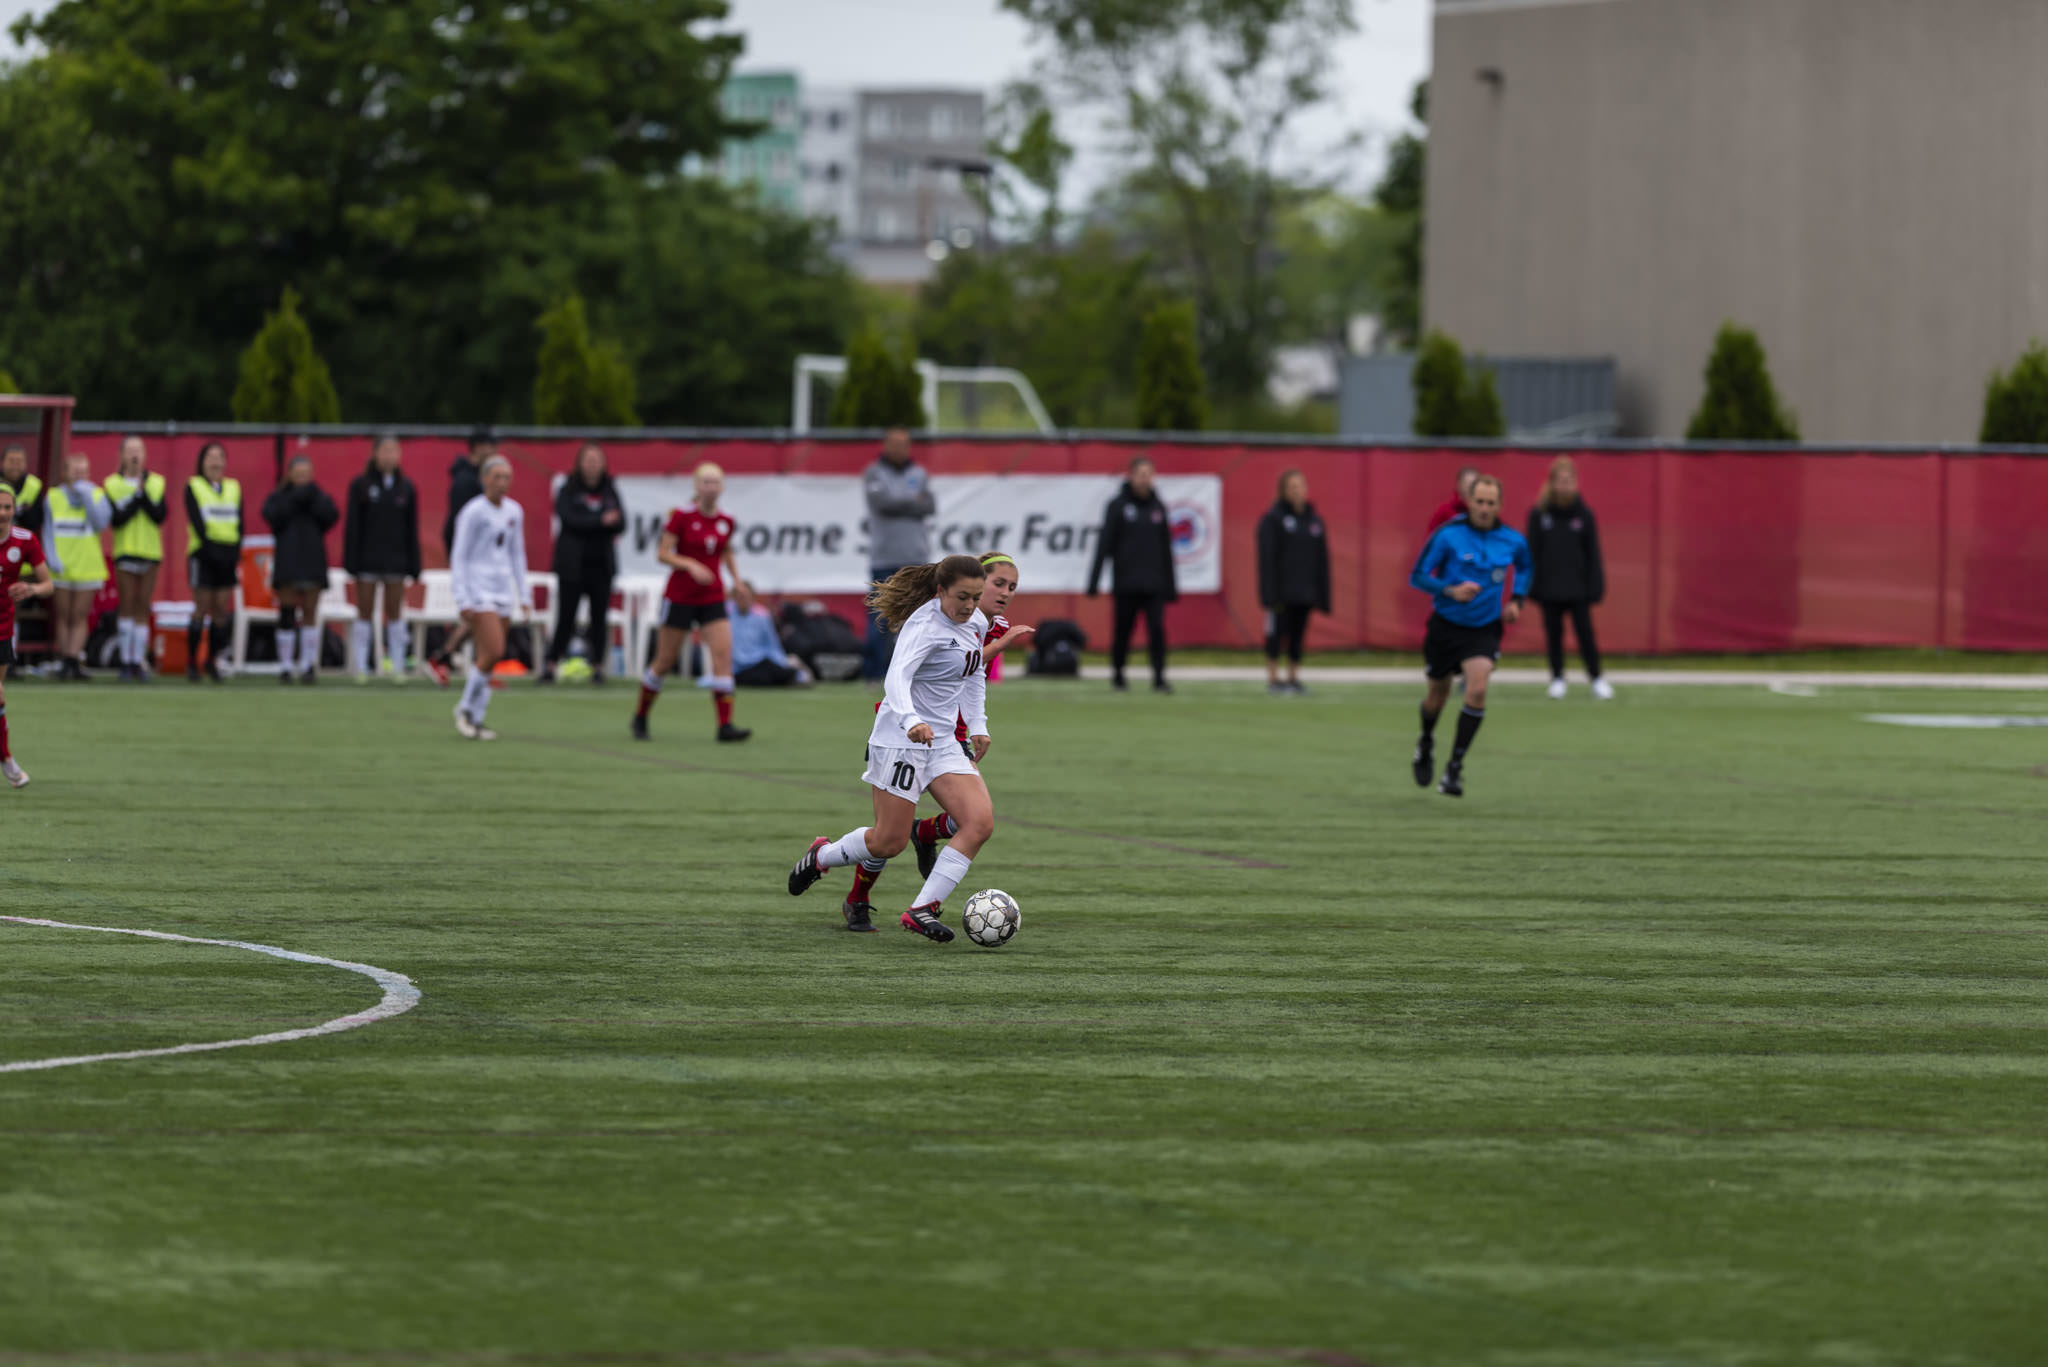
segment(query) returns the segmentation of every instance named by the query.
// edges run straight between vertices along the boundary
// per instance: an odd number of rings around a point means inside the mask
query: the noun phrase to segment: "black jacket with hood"
[[[1277,503],[1262,517],[1257,530],[1260,605],[1268,610],[1284,607],[1310,607],[1327,614],[1331,605],[1331,577],[1325,524],[1311,502],[1298,513],[1283,500]]]
[[[1566,603],[1582,601],[1597,604],[1605,597],[1604,567],[1594,515],[1581,499],[1559,510],[1538,506],[1531,509],[1525,529],[1533,567],[1533,583],[1527,594],[1539,602]]]
[[[586,484],[578,474],[571,473],[558,489],[553,508],[560,527],[553,552],[553,569],[558,576],[608,580],[616,575],[616,541],[624,529],[623,508],[610,473],[604,473],[595,487]],[[622,514],[617,524],[608,527],[602,519],[608,510]]]
[[[315,483],[279,485],[266,499],[261,512],[275,539],[273,585],[316,585],[324,590],[328,583],[328,564],[324,537],[339,519],[339,512],[330,496]]]
[[[416,580],[421,572],[421,553],[418,532],[418,499],[416,486],[402,471],[394,470],[387,479],[371,459],[364,472],[351,482],[348,490],[344,538],[343,567],[353,577],[402,576]]]
[[[1174,602],[1178,596],[1172,546],[1172,528],[1169,514],[1156,489],[1141,498],[1127,480],[1115,498],[1108,503],[1088,578],[1087,594],[1097,594],[1101,572],[1106,563],[1112,570],[1112,593],[1119,595],[1157,595]]]

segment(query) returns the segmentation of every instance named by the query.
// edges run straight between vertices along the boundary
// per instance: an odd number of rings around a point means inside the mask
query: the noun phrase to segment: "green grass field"
[[[0,1366],[655,1363],[1316,1363],[1328,1367],[2027,1364],[2048,1360],[2048,730],[1912,730],[1863,722],[1866,711],[2048,713],[2033,695],[1639,687],[1609,706],[1499,689],[1458,802],[1416,789],[1406,772],[1416,689],[1326,689],[1296,701],[1229,684],[1119,697],[1095,683],[999,687],[989,774],[1001,824],[965,887],[1003,886],[1024,906],[1023,934],[1001,952],[838,930],[842,872],[796,902],[783,877],[810,837],[859,825],[867,697],[854,689],[740,699],[750,745],[714,747],[704,700],[672,691],[644,747],[626,739],[627,689],[508,690],[492,709],[500,744],[459,742],[445,693],[419,688],[8,685],[16,748],[35,784],[0,796],[0,886],[8,914],[256,941],[407,973],[424,993],[416,1011],[342,1035],[222,1052],[0,1075]],[[0,923],[0,1062],[223,1039],[313,1024],[377,1000],[364,977],[235,951]],[[906,857],[877,890],[893,916],[917,882]]]

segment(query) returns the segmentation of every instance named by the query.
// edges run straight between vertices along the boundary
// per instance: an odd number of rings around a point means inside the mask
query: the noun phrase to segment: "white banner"
[[[1107,506],[1122,482],[1120,476],[940,476],[930,480],[939,514],[931,522],[933,556],[1003,550],[1017,559],[1025,592],[1082,592]],[[736,522],[735,551],[741,573],[763,593],[843,593],[859,591],[869,573],[866,509],[860,476],[728,476],[721,506]],[[1182,593],[1220,593],[1221,478],[1215,475],[1159,476],[1157,487],[1172,520],[1177,583]],[[654,556],[669,511],[692,500],[689,477],[616,476],[629,525],[618,546],[621,574],[666,574]],[[1106,592],[1113,584],[1106,568],[1100,585]]]

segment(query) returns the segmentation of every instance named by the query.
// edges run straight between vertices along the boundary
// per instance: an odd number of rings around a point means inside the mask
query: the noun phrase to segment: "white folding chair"
[[[411,629],[416,657],[423,662],[427,659],[426,628],[432,624],[451,628],[460,621],[460,614],[455,604],[451,572],[445,569],[424,570],[418,581],[422,600],[418,607],[407,604],[404,619]]]
[[[666,576],[629,575],[620,577],[615,586],[626,622],[627,634],[624,654],[627,674],[636,679],[643,675],[650,662],[649,637],[661,621]]]
[[[530,572],[528,578],[533,602],[529,626],[533,662],[536,673],[540,669],[545,658],[553,616],[559,597],[559,578],[554,572]]]
[[[275,625],[279,616],[276,607],[250,607],[246,605],[242,587],[238,584],[234,591],[234,612],[233,643],[234,667],[236,674],[277,674],[282,668],[275,660],[252,666],[248,653],[251,624]]]

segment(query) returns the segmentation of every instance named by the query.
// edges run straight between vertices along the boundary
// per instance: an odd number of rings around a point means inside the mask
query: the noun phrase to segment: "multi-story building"
[[[2048,316],[2048,4],[2025,0],[1437,0],[1429,110],[1425,315],[1471,350],[1497,356],[1613,356],[1625,431],[1657,437],[1681,433],[1702,392],[1705,358],[1723,319],[1754,327],[1767,348],[1775,381],[1810,442],[1968,442],[1977,431],[1987,375],[2011,363]]]
[[[757,126],[757,131],[748,137],[731,139],[725,143],[715,173],[729,186],[751,186],[764,204],[791,214],[806,212],[800,168],[800,139],[799,78],[794,72],[764,72],[731,75],[721,93],[721,111],[729,121]]]
[[[799,161],[803,208],[807,216],[831,220],[841,241],[849,244],[857,238],[859,225],[857,201],[859,142],[857,133],[859,96],[852,88],[806,87],[801,92],[801,127]]]
[[[923,280],[948,251],[972,249],[988,236],[988,210],[973,186],[988,175],[983,94],[971,91],[931,89],[876,89],[859,91],[855,204],[856,266],[864,277],[880,282],[908,284]]]

